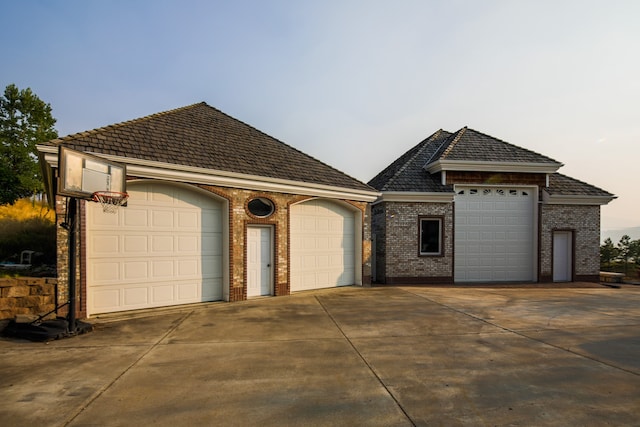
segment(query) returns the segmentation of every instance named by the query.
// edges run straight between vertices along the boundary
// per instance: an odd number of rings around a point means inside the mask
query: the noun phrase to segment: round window
[[[263,198],[257,198],[250,201],[247,206],[250,213],[257,217],[268,217],[274,212],[275,208],[273,203],[269,199]]]

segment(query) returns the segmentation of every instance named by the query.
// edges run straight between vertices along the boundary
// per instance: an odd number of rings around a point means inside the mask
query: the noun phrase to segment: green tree
[[[640,267],[640,239],[636,240],[634,240],[630,242],[629,246],[630,256],[634,261],[636,265]]]
[[[51,106],[38,98],[29,88],[20,91],[15,84],[10,84],[5,88],[4,95],[0,97],[0,205],[13,204],[17,199],[29,196],[42,191],[43,184],[37,156],[36,144],[56,138],[58,133],[54,128],[56,120],[52,117]]]
[[[617,245],[618,253],[618,257],[624,264],[624,272],[626,276],[627,270],[629,260],[631,257],[631,246],[630,248],[631,241],[629,235],[623,235]]]
[[[604,242],[600,247],[600,254],[601,264],[603,267],[610,268],[613,260],[617,258],[618,254],[618,249],[614,245],[611,238],[607,238]]]

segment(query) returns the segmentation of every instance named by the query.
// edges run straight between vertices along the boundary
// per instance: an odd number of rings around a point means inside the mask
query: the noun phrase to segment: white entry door
[[[553,282],[567,282],[572,280],[572,231],[557,231],[553,233]]]
[[[248,227],[247,232],[247,297],[272,295],[272,240],[271,235],[272,229],[269,227]]]

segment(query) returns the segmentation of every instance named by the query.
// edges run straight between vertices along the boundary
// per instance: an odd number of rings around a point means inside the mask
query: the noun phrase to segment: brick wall
[[[285,193],[264,192],[204,185],[196,186],[224,198],[229,201],[229,301],[237,301],[246,299],[246,228],[252,225],[271,225],[274,231],[274,292],[276,296],[290,294],[288,240],[289,226],[289,207],[293,204],[307,200],[312,197]],[[85,201],[80,201],[78,245],[77,252],[77,277],[79,305],[78,303],[79,317],[83,317],[86,312],[86,269],[84,262],[86,255],[86,244],[82,237],[85,233]],[[361,213],[363,226],[362,245],[363,262],[362,271],[363,284],[370,284],[371,272],[371,241],[370,210],[367,202],[344,201]],[[67,249],[68,231],[58,226],[58,265],[59,302],[66,302],[68,298],[68,253]],[[250,214],[247,209],[247,202],[256,197],[262,197],[271,200],[275,206],[275,212],[267,218],[259,218]],[[66,209],[66,198],[58,196],[56,204],[57,221],[59,225],[64,220]]]
[[[52,278],[37,278],[22,277],[18,278],[4,278],[0,279],[0,320],[13,318],[19,314],[25,314],[38,315],[47,313],[55,309],[56,305],[55,299],[56,293],[56,279]]]
[[[566,205],[541,205],[540,212],[540,252],[539,256],[540,262],[540,281],[551,281],[553,277],[553,231],[558,230],[572,231],[574,238],[574,281],[599,281],[600,259],[599,251],[600,243],[600,206]]]
[[[373,210],[372,225],[376,240],[376,263],[377,281],[384,283],[426,283],[431,282],[448,283],[453,280],[453,243],[454,239],[453,208],[453,203],[420,203],[398,202],[384,202],[375,205]],[[419,220],[421,216],[443,217],[443,256],[419,256]]]

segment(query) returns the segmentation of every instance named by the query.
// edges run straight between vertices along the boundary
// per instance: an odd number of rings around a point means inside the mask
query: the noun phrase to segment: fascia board
[[[372,202],[377,199],[380,193],[376,191],[368,191],[310,183],[266,177],[173,164],[97,153],[91,154],[127,165],[127,174],[141,178],[162,179],[177,182],[187,182],[228,187],[249,189],[259,191],[267,191],[307,195],[311,196]],[[57,146],[38,146],[38,150],[45,153],[45,160],[53,167],[58,167]]]
[[[470,161],[447,160],[438,160],[429,164],[425,165],[424,169],[433,174],[438,172],[445,171],[500,172],[542,173],[555,173],[564,164],[558,163],[539,163],[517,162],[508,162]]]
[[[452,192],[382,192],[382,195],[376,200],[374,204],[385,202],[405,202],[414,203],[418,202],[435,203],[452,203],[454,199],[454,193]]]
[[[617,197],[603,196],[574,195],[551,195],[543,191],[543,203],[549,205],[606,205]]]

